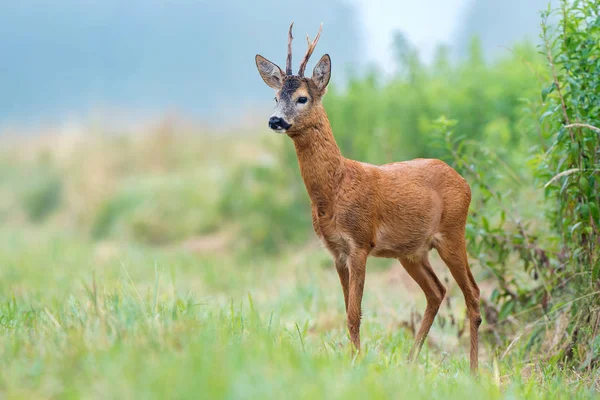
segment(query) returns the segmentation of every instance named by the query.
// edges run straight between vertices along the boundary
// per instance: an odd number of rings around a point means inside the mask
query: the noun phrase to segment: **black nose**
[[[268,124],[270,129],[278,129],[282,128],[282,119],[278,117],[271,117]]]
[[[277,117],[271,117],[269,120],[269,128],[273,129],[274,130],[279,130],[281,129],[286,130],[290,129],[291,125],[284,120],[283,118]]]

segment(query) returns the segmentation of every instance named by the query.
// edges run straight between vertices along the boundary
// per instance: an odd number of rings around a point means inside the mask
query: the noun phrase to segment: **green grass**
[[[466,340],[451,339],[454,327],[435,325],[429,342],[417,363],[411,366],[405,361],[413,336],[401,326],[411,309],[422,311],[422,297],[378,264],[368,274],[363,331],[364,353],[353,359],[346,335],[341,293],[336,276],[324,250],[312,247],[274,259],[240,259],[237,255],[209,252],[199,255],[178,247],[160,250],[123,243],[95,242],[64,231],[5,228],[0,230],[0,398],[345,398],[459,398],[594,398],[590,377],[579,380],[574,372],[562,371],[555,365],[527,365],[520,362],[518,354],[495,363],[492,349],[484,345],[480,379],[474,379],[468,372]],[[454,294],[453,303],[460,308],[462,304]]]
[[[301,246],[309,232],[301,231],[301,208],[295,201],[305,195],[301,186],[284,193],[271,183],[300,178],[296,171],[266,175],[263,169],[252,169],[245,187],[235,173],[238,167],[273,155],[283,147],[264,146],[249,140],[152,135],[141,138],[88,138],[40,158],[46,145],[16,146],[14,151],[0,152],[0,399],[125,398],[345,398],[511,398],[594,398],[599,379],[598,371],[562,370],[556,360],[540,362],[534,352],[525,353],[525,337],[502,359],[507,343],[495,348],[483,323],[479,379],[472,378],[468,369],[468,336],[458,334],[465,321],[464,300],[447,270],[434,255],[431,262],[449,292],[418,361],[409,365],[406,360],[425,301],[421,291],[396,262],[370,259],[363,303],[362,354],[354,358],[348,338],[340,284],[327,251],[311,242]],[[230,192],[234,214],[228,221],[220,213],[221,197]],[[495,284],[485,281],[485,272],[478,266],[473,270],[488,298]],[[277,245],[277,257],[253,246],[251,238]],[[250,217],[267,209],[269,215],[257,221]],[[298,229],[298,235],[285,236],[285,229]],[[278,203],[266,201],[276,194]],[[251,199],[253,190],[261,195]]]

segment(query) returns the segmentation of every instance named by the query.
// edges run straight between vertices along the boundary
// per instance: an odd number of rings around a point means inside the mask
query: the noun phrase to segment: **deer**
[[[255,60],[258,71],[264,82],[275,91],[275,110],[268,120],[269,128],[279,134],[287,135],[292,141],[296,152],[300,173],[310,199],[313,230],[331,255],[341,284],[344,299],[349,338],[357,355],[360,351],[361,306],[365,282],[367,257],[396,258],[425,294],[426,306],[421,323],[408,357],[412,363],[418,356],[446,293],[446,289],[436,275],[427,255],[435,248],[461,290],[465,300],[470,328],[470,369],[476,373],[478,368],[478,330],[482,321],[479,306],[480,291],[469,267],[466,246],[466,223],[471,197],[470,186],[458,172],[441,160],[420,158],[381,165],[374,165],[345,158],[338,147],[322,101],[330,81],[332,64],[329,54],[323,55],[314,67],[311,78],[304,76],[307,65],[321,35],[323,24],[312,42],[307,34],[308,48],[300,64],[297,76],[292,73],[292,23],[289,29],[285,72],[276,64],[257,54]]]

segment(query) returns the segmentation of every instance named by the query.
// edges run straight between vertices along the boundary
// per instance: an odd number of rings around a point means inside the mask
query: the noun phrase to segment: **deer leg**
[[[470,323],[470,366],[472,371],[476,372],[478,368],[478,329],[482,321],[480,313],[480,305],[479,301],[480,291],[471,273],[468,263],[464,234],[461,234],[457,240],[451,241],[444,241],[438,244],[437,249],[441,257],[448,267],[464,296],[469,317]]]
[[[348,310],[349,283],[349,271],[347,263],[345,258],[338,257],[335,261],[335,266],[339,277],[343,292],[344,298],[345,307],[346,313]]]
[[[419,260],[408,258],[401,258],[400,261],[407,272],[416,282],[422,288],[427,300],[427,304],[423,319],[413,345],[409,354],[409,360],[414,361],[418,355],[428,334],[441,303],[445,295],[446,290],[435,274],[430,264],[426,254]]]
[[[360,352],[360,327],[362,314],[361,309],[361,305],[363,294],[366,271],[366,260],[368,255],[368,251],[355,251],[348,259],[349,284],[347,314],[347,322],[350,338],[356,350]]]

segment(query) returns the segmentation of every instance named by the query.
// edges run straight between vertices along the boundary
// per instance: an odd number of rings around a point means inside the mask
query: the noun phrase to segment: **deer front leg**
[[[357,352],[360,351],[360,327],[362,314],[361,309],[361,305],[364,287],[366,271],[366,262],[368,251],[355,251],[350,256],[347,261],[349,276],[349,287],[347,313],[347,323],[351,340]]]

